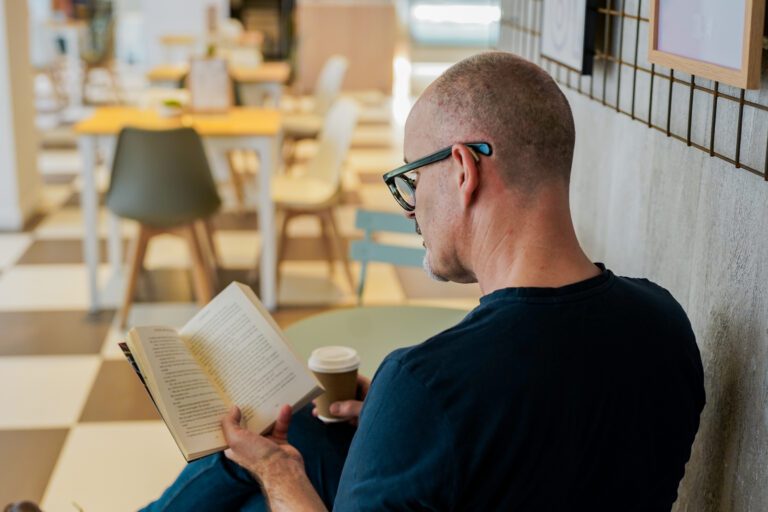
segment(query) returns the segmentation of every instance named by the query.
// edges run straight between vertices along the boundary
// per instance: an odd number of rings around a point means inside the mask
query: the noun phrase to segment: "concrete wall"
[[[576,120],[577,139],[572,188],[572,208],[580,239],[593,259],[602,261],[619,274],[648,277],[670,290],[687,311],[698,339],[705,370],[707,406],[674,510],[692,512],[768,511],[768,182],[646,126],[564,86]],[[741,157],[749,164],[761,170],[765,158],[768,114],[745,110]],[[721,100],[717,110],[716,149],[732,156],[735,152],[737,107]],[[695,93],[692,139],[708,146],[713,97],[705,93]],[[685,134],[688,111],[688,88],[675,86],[672,114],[673,131]],[[535,47],[515,34],[510,23],[502,27],[501,49],[517,51],[536,61]],[[656,81],[652,119],[659,125],[666,119],[666,81]],[[650,83],[646,76],[637,76],[636,113],[646,120]],[[519,7],[521,0],[504,1],[506,19],[535,24],[536,18]],[[620,105],[626,110],[631,110],[632,69],[624,67]],[[624,59],[633,60],[636,25],[625,20]],[[607,68],[608,102],[616,104],[616,65]],[[768,105],[768,83],[760,91],[747,92],[747,99]],[[641,24],[639,63],[644,65],[648,33]],[[603,67],[596,69],[595,91],[601,92]],[[627,0],[625,9],[635,14],[638,3]],[[720,91],[738,95],[735,89],[723,86]],[[589,90],[589,78],[583,78],[582,90]],[[619,44],[615,38],[611,44],[616,53]],[[571,84],[578,84],[574,73]],[[641,10],[647,16],[647,4]]]

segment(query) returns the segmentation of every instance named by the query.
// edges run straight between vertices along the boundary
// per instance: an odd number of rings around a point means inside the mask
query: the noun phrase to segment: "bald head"
[[[538,66],[512,54],[501,52],[489,52],[476,55],[461,61],[447,70],[423,94],[414,110],[422,117],[431,119],[430,133],[436,144],[447,144],[459,142],[486,141],[491,143],[502,179],[509,187],[531,191],[546,183],[568,183],[570,174],[575,136],[573,119],[568,102],[551,77]]]

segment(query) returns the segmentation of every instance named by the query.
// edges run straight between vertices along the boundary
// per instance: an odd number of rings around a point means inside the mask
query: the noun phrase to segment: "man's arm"
[[[285,511],[316,512],[327,510],[307,477],[301,455],[294,447],[287,443],[287,434],[291,418],[291,407],[286,405],[280,411],[274,427],[269,436],[261,436],[240,427],[241,412],[235,406],[222,420],[223,431],[229,447],[224,453],[227,457],[246,469],[259,481],[272,511],[277,512]]]
[[[397,359],[389,356],[380,367],[365,402],[359,425],[345,462],[333,508],[337,512],[366,510],[387,511],[428,510],[455,510],[462,482],[456,473],[468,462],[461,454],[470,440],[457,441],[439,399]]]

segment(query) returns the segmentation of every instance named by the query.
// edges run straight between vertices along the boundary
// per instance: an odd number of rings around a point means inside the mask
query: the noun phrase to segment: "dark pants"
[[[258,484],[248,472],[225,457],[223,453],[218,453],[190,462],[173,483],[158,500],[141,509],[149,512],[158,511],[216,510],[267,511],[266,503]],[[288,434],[288,441],[299,450],[304,459],[306,471],[314,487],[329,510],[333,505],[341,473],[355,429],[347,423],[325,424],[310,415],[312,406],[308,406],[294,414]]]

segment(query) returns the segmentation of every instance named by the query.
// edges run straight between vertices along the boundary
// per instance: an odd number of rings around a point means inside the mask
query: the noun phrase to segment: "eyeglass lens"
[[[396,176],[394,182],[398,192],[403,200],[410,206],[415,206],[415,193],[413,187],[409,184],[407,180],[401,176]]]

